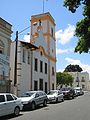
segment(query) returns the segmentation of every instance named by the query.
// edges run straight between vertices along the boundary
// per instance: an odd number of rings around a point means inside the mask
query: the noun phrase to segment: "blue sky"
[[[84,70],[82,71],[87,71],[90,75],[90,54],[85,53],[81,54],[77,53],[74,53],[74,49],[77,43],[78,39],[74,36],[75,26],[77,22],[83,18],[82,13],[82,6],[76,10],[78,11],[74,14],[70,12],[64,7],[63,6],[63,1],[65,0],[44,0],[44,12],[50,12],[54,19],[55,19],[56,25],[56,49],[57,61],[56,65],[57,71],[63,71],[67,65],[72,64],[78,64]],[[30,19],[32,15],[43,13],[43,0],[3,0],[1,1],[0,2],[0,17],[12,24],[12,31],[13,29],[12,39],[15,40],[15,33],[18,29],[19,32],[26,28],[30,25]],[[24,35],[30,30],[28,29],[19,35],[19,39],[25,39],[27,36]]]

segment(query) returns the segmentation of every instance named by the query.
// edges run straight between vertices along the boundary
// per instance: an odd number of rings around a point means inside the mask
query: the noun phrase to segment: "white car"
[[[74,89],[75,93],[77,96],[85,94],[84,93],[84,92],[81,87],[75,87]]]
[[[16,96],[10,93],[0,93],[0,117],[3,116],[11,114],[15,114],[13,115],[18,116],[20,112],[21,109],[22,111],[23,105],[24,104],[22,104],[20,99]]]
[[[59,90],[50,90],[47,95],[49,103],[50,102],[55,102],[64,101],[64,97],[63,93]]]

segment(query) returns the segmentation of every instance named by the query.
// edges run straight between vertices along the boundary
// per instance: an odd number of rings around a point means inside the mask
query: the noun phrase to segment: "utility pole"
[[[14,74],[14,86],[16,86],[17,82],[17,53],[18,41],[18,31],[16,31],[16,36],[15,43],[16,41],[15,50],[15,61]]]

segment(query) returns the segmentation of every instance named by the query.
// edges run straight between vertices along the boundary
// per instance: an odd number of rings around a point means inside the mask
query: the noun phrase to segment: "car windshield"
[[[49,91],[47,95],[54,95],[52,94],[56,93],[56,91],[50,91],[50,93]]]
[[[70,88],[61,88],[61,91],[66,91],[70,90]]]
[[[23,94],[22,97],[30,97],[35,93],[33,92],[27,92]]]

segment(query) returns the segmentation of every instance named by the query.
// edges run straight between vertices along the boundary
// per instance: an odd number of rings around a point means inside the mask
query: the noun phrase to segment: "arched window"
[[[0,39],[0,54],[3,54],[4,52],[4,44]]]

